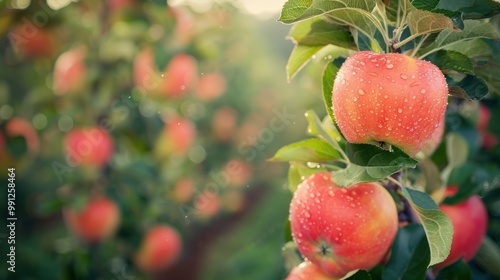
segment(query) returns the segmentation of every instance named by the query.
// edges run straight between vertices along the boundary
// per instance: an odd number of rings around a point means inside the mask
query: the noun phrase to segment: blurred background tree
[[[286,189],[286,166],[265,162],[278,147],[301,136],[304,126],[303,107],[321,106],[319,95],[298,95],[297,84],[287,84],[284,69],[291,44],[285,40],[288,27],[275,23],[276,15],[259,10],[245,2],[221,2],[203,1],[179,2],[126,0],[94,1],[45,1],[14,0],[0,2],[0,163],[2,180],[6,179],[8,167],[16,167],[16,273],[8,273],[6,262],[0,265],[0,279],[278,279],[287,274],[279,251],[284,241],[283,228],[290,196]],[[163,249],[154,239],[170,237],[170,245]],[[1,200],[7,202],[7,193],[2,191]],[[278,1],[272,4],[278,8],[283,4]],[[311,83],[304,77],[303,84]]]

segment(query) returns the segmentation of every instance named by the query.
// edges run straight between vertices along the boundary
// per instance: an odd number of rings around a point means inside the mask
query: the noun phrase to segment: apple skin
[[[63,209],[63,216],[68,226],[72,231],[83,239],[90,243],[100,241],[109,237],[112,236],[118,227],[120,222],[120,212],[116,204],[112,200],[101,197],[90,200],[80,212],[76,212],[72,209],[68,208]]]
[[[114,146],[112,138],[107,131],[98,127],[79,127],[71,130],[65,137],[64,144],[67,160],[70,160],[76,164],[82,164],[90,166],[101,166],[108,162],[112,155],[113,154]]]
[[[165,95],[169,96],[178,97],[186,94],[189,90],[195,86],[198,80],[198,68],[196,60],[193,57],[186,54],[178,54],[172,58],[167,66],[164,76],[163,81],[162,90]]]
[[[168,120],[165,127],[165,131],[167,139],[167,143],[171,146],[174,152],[179,153],[186,153],[193,143],[196,137],[196,129],[194,124],[188,119],[181,117],[175,117]]]
[[[213,117],[212,124],[212,128],[213,134],[216,139],[220,141],[225,142],[232,140],[234,136],[237,125],[237,121],[238,115],[236,111],[232,108],[228,106],[219,109],[215,112]]]
[[[385,54],[378,54],[367,51],[361,51],[351,55],[344,63],[337,73],[332,93],[333,110],[338,126],[347,140],[352,143],[368,143],[383,147],[390,145],[396,146],[412,157],[423,148],[439,125],[444,115],[447,103],[448,89],[446,81],[440,70],[433,64],[404,55],[395,53]]]
[[[488,222],[488,216],[487,211],[480,197],[476,195],[473,195],[466,200],[460,203],[452,205],[440,205],[440,209],[450,218],[454,229],[450,253],[446,260],[434,267],[438,270],[452,264],[461,258],[466,262],[470,260],[474,257],[478,250],[486,233]],[[457,191],[457,189],[454,185],[446,189],[445,196],[449,196]]]
[[[184,203],[188,202],[193,196],[195,191],[195,186],[193,181],[189,178],[181,178],[175,183],[174,190],[174,196],[175,200],[179,202]]]
[[[177,230],[167,225],[157,225],[149,230],[144,238],[136,255],[135,261],[138,267],[142,270],[148,272],[156,272],[169,267],[179,258],[182,250],[182,240]]]
[[[25,57],[32,58],[50,57],[56,50],[54,37],[48,29],[39,28],[27,22],[23,23],[18,25],[13,29],[9,35],[14,48],[22,53]]]
[[[487,131],[487,128],[490,118],[491,115],[489,109],[484,105],[480,103],[479,106],[479,116],[477,124],[477,128],[480,132],[484,132]]]
[[[53,87],[54,93],[60,95],[81,90],[83,88],[87,71],[85,61],[86,51],[82,48],[75,48],[60,55],[55,62],[54,69]]]
[[[423,153],[427,156],[431,156],[436,150],[439,145],[442,141],[444,135],[445,129],[445,118],[443,118],[438,127],[434,132],[431,137],[431,138],[426,144],[422,150]]]
[[[294,194],[290,208],[290,218],[292,235],[302,255],[317,266],[328,275],[341,278],[351,271],[358,269],[364,269],[369,270],[381,262],[392,244],[398,229],[398,218],[396,206],[391,196],[383,187],[376,183],[362,183],[343,188],[337,186],[331,179],[332,173],[328,172],[321,172],[312,175],[302,182]]]
[[[211,193],[210,191],[204,191],[197,197],[194,203],[196,210],[198,210],[197,215],[200,218],[205,220],[213,217],[219,213],[221,209],[221,200],[219,195]]]
[[[327,275],[316,265],[308,261],[305,261],[298,266],[293,269],[285,280],[335,280],[339,278],[331,278],[333,277]]]

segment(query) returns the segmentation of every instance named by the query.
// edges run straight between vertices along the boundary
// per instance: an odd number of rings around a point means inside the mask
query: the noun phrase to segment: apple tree
[[[295,43],[286,67],[287,78],[291,80],[312,60],[323,64],[323,75],[316,79],[321,86],[326,111],[319,114],[311,110],[306,112],[308,139],[281,147],[270,160],[289,163],[289,188],[294,195],[290,208],[290,218],[285,227],[287,243],[282,250],[290,273],[287,279],[469,279],[492,279],[500,277],[500,248],[498,212],[500,177],[498,140],[500,128],[494,121],[500,117],[500,24],[500,3],[493,1],[423,1],[418,0],[382,1],[352,1],[290,0],[284,4],[279,21],[292,25],[288,37]]]

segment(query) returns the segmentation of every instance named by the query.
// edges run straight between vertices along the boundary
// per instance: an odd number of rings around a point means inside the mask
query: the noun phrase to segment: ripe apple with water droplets
[[[308,261],[305,261],[298,266],[293,269],[285,280],[333,280],[333,278],[328,275],[327,275],[316,265]]]
[[[488,222],[488,216],[487,211],[480,197],[476,195],[474,195],[462,202],[452,205],[440,205],[440,209],[450,218],[454,229],[450,253],[445,261],[436,265],[437,270],[452,264],[461,258],[466,262],[472,259],[478,250],[486,233]],[[458,190],[456,186],[451,186],[446,189],[445,196],[450,196],[456,193]]]
[[[439,125],[444,115],[447,103],[448,89],[446,81],[441,71],[431,63],[401,54],[394,53],[386,54],[379,54],[367,51],[362,51],[351,55],[344,63],[337,73],[332,93],[333,111],[340,130],[348,141],[352,143],[369,143],[390,150],[392,144],[408,154],[413,156],[423,148]]]
[[[330,276],[341,278],[351,271],[359,269],[369,270],[378,264],[384,258],[394,239],[398,228],[398,219],[396,206],[390,194],[380,185],[376,183],[360,183],[344,188],[337,186],[332,180],[332,172],[321,172],[310,176],[300,184],[294,195],[290,207],[290,220],[293,237],[302,255]]]

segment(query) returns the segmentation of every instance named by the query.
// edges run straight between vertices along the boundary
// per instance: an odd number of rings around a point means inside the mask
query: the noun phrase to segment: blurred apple
[[[219,97],[225,93],[227,85],[225,77],[222,74],[216,72],[203,74],[200,78],[197,86],[195,90],[196,97],[201,101],[208,101],[213,100]]]
[[[66,152],[66,159],[70,166],[76,166],[82,164],[96,166],[101,166],[108,162],[112,155],[114,148],[113,139],[107,131],[98,127],[79,127],[72,130],[65,136],[64,143],[64,149]]]
[[[487,131],[487,127],[490,120],[490,116],[491,116],[489,109],[484,105],[481,102],[479,105],[479,116],[477,124],[477,128],[480,132],[484,132]]]
[[[148,231],[142,242],[136,255],[135,262],[140,269],[147,272],[155,272],[169,267],[174,264],[181,254],[182,248],[182,240],[177,230],[167,225],[157,225]]]
[[[212,128],[214,137],[218,140],[223,141],[230,141],[234,136],[237,124],[237,112],[230,107],[224,107],[217,110],[214,115],[212,122]]]
[[[240,160],[231,160],[224,166],[224,170],[229,176],[228,185],[234,187],[241,187],[245,186],[253,175],[252,167],[244,161]]]
[[[298,266],[293,269],[285,280],[332,280],[337,279],[339,278],[332,277],[326,274],[321,270],[319,266],[308,261],[305,261]]]
[[[162,92],[168,96],[172,96],[177,97],[181,96],[185,94],[196,85],[198,78],[197,62],[193,57],[186,54],[178,54],[172,58],[167,66],[166,70],[164,74],[163,79]]]
[[[203,191],[196,199],[194,205],[197,211],[198,210],[197,214],[199,218],[207,219],[212,217],[216,215],[220,211],[221,207],[221,201],[219,195],[211,193],[208,191]]]
[[[14,117],[7,121],[5,128],[5,132],[7,137],[14,137],[19,136],[24,137],[26,142],[28,151],[33,155],[39,151],[40,145],[39,137],[36,131],[33,127],[31,123],[24,119],[19,117]]]
[[[53,76],[53,89],[56,94],[64,94],[81,90],[85,83],[85,78],[87,70],[85,63],[85,59],[86,53],[85,49],[81,48],[75,48],[64,53],[60,55],[57,59],[55,63]]]
[[[23,56],[31,58],[48,57],[54,54],[56,47],[55,41],[53,36],[49,30],[45,28],[41,28],[37,27],[28,21],[24,21],[24,22],[17,25],[12,30],[9,34],[9,38],[16,52],[19,51]]]
[[[89,201],[81,211],[76,211],[72,209],[68,208],[63,209],[63,216],[68,226],[72,231],[83,239],[88,242],[96,242],[109,237],[115,233],[120,221],[120,213],[116,204],[108,198],[101,197],[99,198],[95,198]]]
[[[188,202],[192,197],[194,193],[195,189],[195,186],[193,181],[189,178],[181,178],[175,183],[174,190],[174,196],[175,200],[179,202],[184,203]]]
[[[124,9],[126,8],[130,8],[135,2],[134,0],[108,0],[108,3],[111,13],[116,13],[120,12]]]

